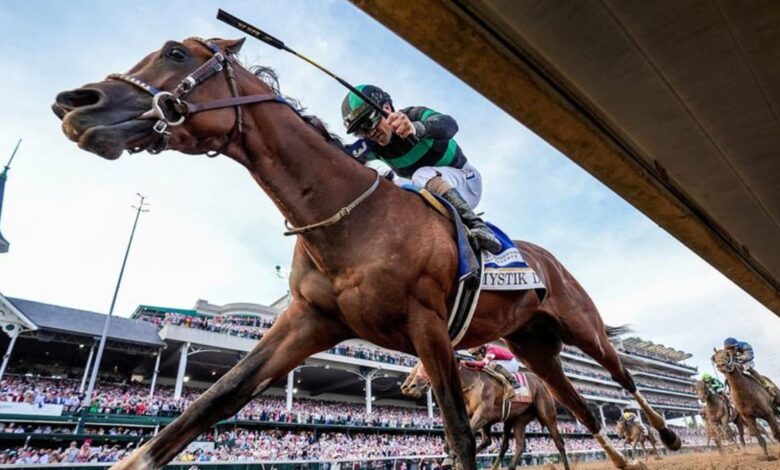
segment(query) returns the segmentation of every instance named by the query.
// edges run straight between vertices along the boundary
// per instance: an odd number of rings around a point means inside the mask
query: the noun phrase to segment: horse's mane
[[[327,126],[321,119],[314,115],[305,114],[306,108],[302,106],[297,99],[283,95],[280,90],[278,75],[273,69],[267,66],[257,65],[251,65],[246,68],[264,83],[271,87],[273,92],[283,97],[300,116],[308,124],[316,130],[330,143],[336,146],[346,153],[346,150],[340,137],[328,130]]]

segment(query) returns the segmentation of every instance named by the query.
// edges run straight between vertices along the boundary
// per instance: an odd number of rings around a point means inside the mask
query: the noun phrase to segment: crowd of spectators
[[[236,415],[234,419],[279,423],[367,426],[402,428],[419,428],[430,429],[442,426],[439,417],[428,417],[427,410],[418,408],[378,405],[372,406],[372,413],[368,416],[364,404],[319,400],[302,397],[295,397],[292,410],[287,411],[285,399],[271,395],[262,395],[248,404]],[[95,390],[94,397],[88,411],[94,414],[115,414],[119,415],[172,417],[177,415],[198,397],[200,390],[186,388],[180,399],[173,399],[173,387],[158,386],[153,397],[149,397],[147,387],[140,384],[113,384],[101,383]],[[46,379],[18,376],[7,376],[0,384],[0,401],[36,404],[62,404],[66,411],[80,411],[79,381],[67,379]]]
[[[634,379],[636,385],[649,388],[690,394],[694,394],[693,386],[689,385],[688,386],[671,382],[667,382],[657,379],[651,379],[642,377],[641,379],[637,378]]]
[[[644,372],[679,380],[690,381],[690,375],[684,375],[681,373],[677,373],[656,369],[640,366],[632,366],[631,369],[635,371]]]
[[[262,395],[245,406],[234,418],[241,420],[284,423],[390,427],[397,428],[419,428],[428,429],[442,427],[438,416],[428,417],[427,410],[421,408],[375,405],[371,415],[366,414],[364,403],[351,403],[295,397],[292,410],[287,411],[285,399],[272,395]],[[173,399],[173,387],[158,386],[153,397],[149,397],[147,386],[135,383],[126,384],[100,383],[87,412],[95,414],[110,414],[159,417],[175,417],[199,396],[201,390],[185,388],[181,398]],[[0,384],[0,401],[36,404],[59,404],[64,406],[65,411],[76,412],[82,407],[78,381],[69,379],[48,379],[20,376],[7,376]],[[628,399],[623,390],[593,387],[577,383],[577,390],[586,395],[622,399]],[[651,403],[692,408],[697,408],[694,401],[650,393],[647,397]]]
[[[650,404],[658,404],[686,408],[696,411],[698,411],[700,407],[696,398],[687,399],[676,398],[665,395],[651,395],[649,391],[644,394]]]
[[[375,433],[340,433],[336,432],[318,433],[304,431],[258,430],[238,428],[224,432],[204,435],[190,449],[179,454],[175,461],[182,462],[213,462],[330,461],[338,459],[362,459],[410,456],[439,456],[443,454],[443,437],[439,435],[406,435]],[[114,445],[94,446],[88,438],[80,447],[75,440],[65,449],[18,447],[0,451],[0,464],[22,464],[110,462],[119,460],[132,450],[133,443],[126,446]],[[526,438],[526,453],[558,453],[554,443],[549,437],[534,437]],[[601,450],[597,441],[591,438],[569,438],[564,441],[568,452]],[[706,444],[706,434],[700,429],[675,428],[686,446],[702,445]],[[498,451],[499,439],[495,436],[485,453],[492,454]]]
[[[564,364],[563,369],[566,374],[575,374],[581,376],[587,377],[594,378],[607,381],[613,381],[610,375],[604,372],[595,371],[584,367],[580,367],[570,364]]]
[[[181,326],[250,339],[258,339],[272,326],[273,321],[267,318],[256,316],[212,316],[197,315],[197,316],[173,313],[165,313],[164,316],[146,314],[137,318],[153,324],[160,329],[167,325]]]
[[[113,445],[93,446],[91,439],[86,439],[80,446],[73,440],[67,448],[37,448],[29,446],[12,447],[0,450],[0,465],[17,464],[37,465],[61,463],[68,464],[106,462],[116,462],[126,456],[134,448],[133,443],[126,446]]]
[[[367,360],[377,362],[413,367],[417,364],[418,360],[415,356],[379,348],[370,348],[348,345],[342,343],[327,351],[333,354]]]
[[[251,339],[260,339],[273,324],[271,319],[255,316],[197,316],[173,313],[167,313],[162,316],[156,315],[142,315],[137,319],[154,324],[160,329],[167,325],[173,325],[197,329]],[[412,367],[417,364],[417,357],[376,347],[372,348],[342,344],[340,344],[324,352],[343,356],[390,364]]]

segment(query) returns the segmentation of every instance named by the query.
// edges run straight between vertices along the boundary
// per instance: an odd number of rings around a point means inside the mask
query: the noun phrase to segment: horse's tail
[[[629,325],[613,326],[605,325],[605,330],[608,337],[611,338],[617,337],[626,334],[633,332]]]

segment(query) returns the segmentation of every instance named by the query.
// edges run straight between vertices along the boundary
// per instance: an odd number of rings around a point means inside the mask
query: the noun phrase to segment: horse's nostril
[[[87,88],[81,88],[79,89],[63,92],[57,95],[56,100],[57,105],[66,110],[69,111],[82,107],[97,104],[103,96],[103,93],[99,90]]]

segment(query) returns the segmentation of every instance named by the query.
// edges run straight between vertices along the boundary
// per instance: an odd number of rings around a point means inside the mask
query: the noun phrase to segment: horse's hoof
[[[771,456],[767,456],[765,460],[768,461],[774,461],[778,460],[778,458],[770,455]]]
[[[670,450],[675,451],[680,449],[681,445],[681,441],[677,434],[668,428],[664,428],[658,431],[661,440],[666,447]]]
[[[648,468],[644,463],[640,461],[635,460],[627,463],[626,470],[648,470]]]
[[[654,460],[662,460],[662,457],[658,455],[657,454],[654,458]]]

